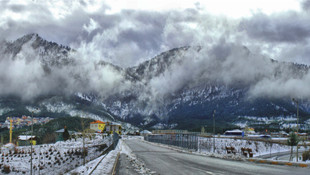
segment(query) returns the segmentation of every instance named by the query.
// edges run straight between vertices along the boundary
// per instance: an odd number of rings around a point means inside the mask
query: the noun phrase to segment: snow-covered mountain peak
[[[71,49],[53,42],[46,41],[36,34],[30,34],[22,37],[13,42],[7,42],[0,49],[0,53],[4,49],[14,60],[15,56],[21,55],[20,59],[29,59],[35,56],[38,70],[43,68],[44,73],[38,72],[37,81],[32,80],[33,73],[29,74],[30,79],[24,83],[33,82],[34,87],[39,87],[43,90],[35,96],[30,96],[41,100],[41,102],[35,102],[38,107],[47,98],[43,95],[58,96],[66,96],[71,98],[60,98],[58,103],[41,105],[46,114],[51,115],[55,114],[59,115],[69,111],[70,115],[76,115],[87,106],[89,113],[93,113],[97,117],[110,116],[145,127],[153,126],[159,123],[169,126],[177,126],[181,128],[189,124],[196,124],[209,119],[215,108],[218,117],[222,117],[222,122],[235,120],[239,116],[269,117],[274,116],[291,116],[295,112],[295,108],[286,97],[279,100],[272,100],[262,97],[250,101],[246,101],[249,91],[254,83],[279,79],[286,81],[285,77],[294,77],[298,79],[306,74],[310,68],[275,61],[265,62],[253,56],[248,49],[241,46],[234,47],[223,54],[219,54],[227,47],[221,46],[207,48],[203,47],[186,47],[176,48],[162,53],[157,56],[134,67],[122,68],[103,61],[97,61],[91,62],[87,59],[81,60],[70,55]],[[2,117],[14,111],[16,106],[22,106],[16,110],[22,111],[27,108],[16,100],[15,105],[9,106],[6,101],[0,104],[1,108],[10,110],[2,110]],[[309,112],[309,103],[306,101],[300,105],[306,108],[300,110],[300,114],[306,116]],[[30,70],[32,62],[27,61],[25,71]],[[11,83],[14,88],[16,80],[12,83],[9,78],[6,84]],[[248,65],[236,64],[240,61]],[[33,92],[32,88],[25,92]],[[15,93],[24,95],[26,93]]]

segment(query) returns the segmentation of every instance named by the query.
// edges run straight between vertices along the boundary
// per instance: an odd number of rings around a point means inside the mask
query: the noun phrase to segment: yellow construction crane
[[[12,143],[12,131],[13,133],[12,128],[12,124],[13,120],[10,118],[10,132],[9,130],[10,134],[10,143]]]

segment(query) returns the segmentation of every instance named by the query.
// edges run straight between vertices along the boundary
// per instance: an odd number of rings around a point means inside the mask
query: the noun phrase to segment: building
[[[36,141],[37,143],[36,138],[37,140],[36,136],[25,135],[21,135],[19,136],[18,137],[17,146],[27,146],[31,144],[34,145],[36,145]]]
[[[151,134],[153,133],[147,130],[144,130],[140,132],[141,137],[142,136],[146,136]]]
[[[233,129],[235,130],[231,130],[225,131],[224,135],[229,136],[244,136],[244,131],[237,129]]]
[[[116,134],[121,134],[121,130],[122,130],[121,124],[110,122],[106,122],[106,125],[103,131],[104,132],[109,134],[113,134],[113,132],[118,133]]]
[[[59,141],[64,141],[63,135],[64,131],[64,129],[60,129],[60,130],[55,131],[56,135],[56,142]],[[70,131],[68,130],[70,136],[76,132],[74,131]]]
[[[245,133],[248,134],[255,134],[255,129],[250,127],[245,127],[244,130]]]
[[[90,123],[90,129],[94,130],[96,132],[100,132],[98,133],[102,132],[106,125],[106,123],[98,120],[95,121]]]

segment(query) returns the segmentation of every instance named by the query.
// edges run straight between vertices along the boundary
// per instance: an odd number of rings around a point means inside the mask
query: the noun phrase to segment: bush
[[[8,174],[11,172],[10,167],[11,166],[4,165],[2,172]]]

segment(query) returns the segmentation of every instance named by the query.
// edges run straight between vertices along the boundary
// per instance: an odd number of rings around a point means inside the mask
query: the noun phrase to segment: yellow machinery
[[[10,136],[10,142],[8,143],[12,143],[12,131],[13,133],[12,128],[12,124],[13,120],[11,118],[10,121],[10,132],[9,130]]]

